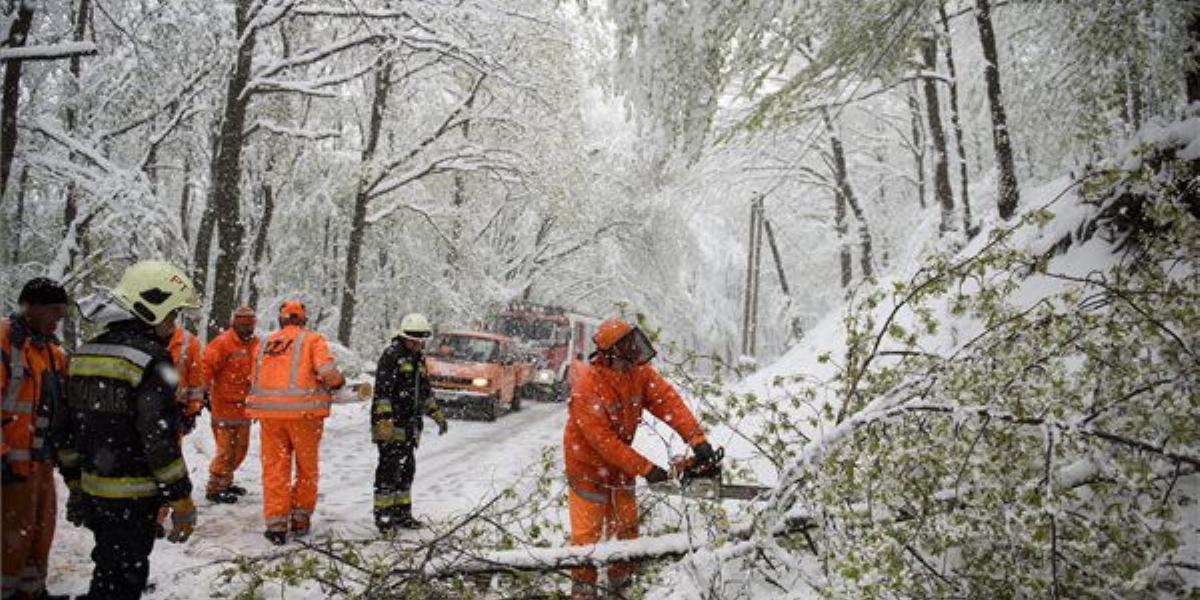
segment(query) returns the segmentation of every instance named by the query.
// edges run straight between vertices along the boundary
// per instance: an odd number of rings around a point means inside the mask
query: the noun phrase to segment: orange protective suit
[[[573,389],[587,368],[587,364],[581,359],[576,358],[571,360],[566,373],[566,378],[569,388]]]
[[[638,516],[634,486],[636,477],[648,474],[655,465],[631,447],[644,410],[670,425],[688,444],[694,446],[705,441],[701,427],[676,391],[648,364],[631,366],[624,374],[608,367],[605,357],[596,357],[584,372],[573,388],[569,404],[569,417],[564,433],[564,457],[569,488],[568,501],[571,525],[571,543],[575,545],[593,544],[607,538],[630,539],[638,537]],[[608,571],[609,585],[619,587],[636,570],[632,563],[616,563]],[[573,569],[572,577],[576,583],[594,587],[598,576],[594,568]]]
[[[234,483],[234,473],[243,461],[248,450],[251,420],[246,414],[245,407],[246,398],[250,390],[253,365],[259,342],[254,336],[248,341],[244,341],[231,329],[227,329],[211,341],[204,350],[203,363],[207,380],[210,385],[210,412],[216,451],[210,465],[206,493],[212,495],[228,489]]]
[[[170,340],[168,347],[174,365],[179,376],[179,382],[176,388],[176,400],[180,403],[183,416],[194,424],[194,417],[202,411],[204,400],[205,372],[202,363],[202,349],[197,337],[183,328],[177,326]],[[189,429],[183,433],[191,433]]]
[[[51,409],[63,404],[63,379],[67,366],[66,356],[55,340],[33,335],[20,320],[14,323],[7,319],[0,321],[0,398],[3,402],[2,408],[5,479],[0,498],[0,528],[2,532],[2,557],[0,561],[2,597],[35,597],[45,592],[49,552],[55,530],[57,506],[52,464],[47,443]]]
[[[307,533],[316,504],[319,474],[319,446],[324,420],[330,413],[331,390],[343,386],[344,378],[338,370],[322,336],[295,325],[286,325],[261,343],[257,349],[250,392],[246,401],[247,417],[259,419],[264,492],[263,514],[268,531],[287,531],[290,522],[293,532]],[[296,477],[293,483],[293,459]]]

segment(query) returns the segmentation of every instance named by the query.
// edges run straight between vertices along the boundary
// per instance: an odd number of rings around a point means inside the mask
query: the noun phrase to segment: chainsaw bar
[[[682,482],[664,482],[650,485],[650,489],[654,492],[700,499],[717,500],[728,499],[749,501],[765,495],[773,488],[750,484],[723,483],[715,479],[707,479],[697,478]]]

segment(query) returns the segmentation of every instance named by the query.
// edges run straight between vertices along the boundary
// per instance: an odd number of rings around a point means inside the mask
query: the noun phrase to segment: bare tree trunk
[[[917,194],[920,208],[923,209],[927,207],[926,197],[925,146],[919,102],[915,89],[910,90],[908,101],[911,116],[912,132],[912,150],[915,164],[917,187]]]
[[[67,261],[64,272],[71,273],[81,255],[86,256],[88,251],[87,241],[90,216],[80,221],[79,216],[80,195],[78,187],[73,181],[67,185],[63,217],[63,238],[68,240]],[[73,102],[78,99],[82,77],[82,56],[74,55],[69,58],[68,69],[71,79],[70,86],[75,93],[73,99],[68,100],[65,115],[67,131],[75,135],[78,125],[77,109]],[[79,0],[74,16],[72,37],[73,41],[80,42],[84,41],[91,16],[91,0]],[[78,336],[78,323],[70,311],[63,322],[63,338],[68,347],[75,347]],[[76,160],[76,153],[70,153],[69,160]]]
[[[185,153],[184,160],[180,205],[180,229],[185,245],[190,245],[190,229],[189,225],[190,219],[191,183],[191,170],[190,157]]]
[[[1136,58],[1131,53],[1126,55],[1125,86],[1125,121],[1130,125],[1131,130],[1135,131],[1140,128],[1143,120],[1143,106],[1142,79]]]
[[[14,219],[14,224],[11,242],[11,263],[15,265],[20,262],[21,254],[21,249],[24,221],[25,196],[27,191],[28,169],[24,167],[21,170],[17,180],[16,197],[16,209]]]
[[[960,195],[963,208],[963,222],[964,232],[968,240],[974,237],[978,231],[973,227],[970,201],[968,168],[965,150],[964,133],[960,116],[959,93],[956,66],[954,60],[948,16],[945,9],[945,1],[939,1],[938,7],[945,42],[943,50],[950,80],[949,84],[950,102],[949,106],[952,126],[954,132],[960,179]]]
[[[827,111],[821,111],[830,139],[832,163],[837,198],[836,215],[838,235],[841,242],[841,256],[842,287],[847,289],[852,279],[851,254],[848,239],[848,227],[846,221],[846,207],[850,207],[859,223],[859,234],[862,247],[860,261],[864,278],[873,275],[873,246],[871,234],[867,223],[849,180],[842,141]]]
[[[214,125],[210,133],[209,172],[208,177],[209,189],[205,194],[201,208],[201,217],[196,233],[192,264],[193,282],[196,287],[198,295],[204,296],[207,286],[210,254],[215,225],[215,212],[210,202],[212,195],[211,189],[216,178],[215,163],[210,159],[217,155],[220,142],[219,123]]]
[[[262,263],[262,259],[267,245],[269,230],[273,216],[274,206],[274,190],[268,182],[262,185],[263,210],[259,224],[259,228],[254,241],[252,256],[252,262],[249,275],[249,290],[248,305],[257,310],[260,292],[257,274]]]
[[[976,0],[974,12],[978,26],[985,66],[985,77],[993,130],[993,142],[999,174],[997,197],[998,212],[1001,218],[1007,220],[1015,214],[1019,201],[1019,189],[1015,170],[998,66],[998,55],[992,23],[990,0]]]
[[[17,137],[17,116],[20,88],[21,60],[10,60],[5,62],[5,71],[2,96],[0,100],[0,155],[0,203],[5,195],[15,153]],[[32,23],[33,11],[33,2],[17,2],[15,18],[10,27],[8,39],[2,41],[4,47],[23,47]]]
[[[940,109],[940,103],[935,80],[927,75],[922,78],[929,129],[934,152],[934,184],[935,196],[940,206],[941,214],[939,234],[944,234],[954,230],[954,209],[953,194],[949,176],[947,144]],[[921,53],[925,69],[930,73],[935,72],[937,67],[937,38],[930,35],[921,40]]]
[[[214,338],[220,331],[219,319],[227,317],[236,308],[238,289],[238,271],[243,250],[244,227],[241,221],[240,206],[241,156],[244,139],[244,128],[248,99],[245,93],[251,70],[255,40],[253,32],[247,34],[246,29],[249,24],[249,10],[254,0],[238,0],[235,12],[236,39],[244,40],[238,51],[236,60],[228,83],[220,134],[220,143],[214,158],[213,177],[208,205],[214,210],[219,238],[211,307],[207,324],[208,339]]]
[[[338,327],[338,341],[345,346],[350,346],[357,300],[356,296],[358,279],[359,261],[367,227],[366,214],[370,198],[368,186],[368,182],[364,179],[367,167],[373,159],[377,148],[382,126],[383,116],[387,107],[392,63],[388,57],[382,57],[375,73],[374,91],[365,142],[361,155],[360,164],[364,177],[359,178],[356,191],[349,244],[347,248],[345,273]]]
[[[1185,77],[1186,95],[1187,103],[1200,102],[1200,50],[1194,50],[1191,57],[1191,62]],[[1192,42],[1193,49],[1200,48],[1200,10],[1193,13],[1191,21],[1189,25],[1189,31]]]
[[[451,278],[452,285],[457,289],[458,277],[454,274],[457,270],[460,257],[458,245],[461,240],[463,221],[462,208],[466,201],[466,176],[461,172],[455,172],[453,177],[454,187],[452,198],[452,223],[450,229],[450,239],[452,243],[447,253],[447,276]],[[468,119],[463,122],[461,129],[464,141],[469,139],[472,122]],[[465,108],[469,111],[473,106],[475,96],[473,92],[466,101]],[[525,293],[529,294],[532,286],[526,288]]]

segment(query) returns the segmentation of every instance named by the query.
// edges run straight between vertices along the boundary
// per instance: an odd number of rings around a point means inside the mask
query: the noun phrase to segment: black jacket
[[[56,412],[52,430],[58,452],[59,466],[70,487],[80,487],[87,496],[105,501],[124,501],[149,498],[170,501],[191,495],[192,486],[183,460],[178,434],[181,412],[174,398],[178,377],[166,346],[149,327],[134,320],[111,324],[109,330],[80,347],[70,361],[66,408]]]
[[[440,409],[432,392],[423,353],[409,351],[400,340],[396,339],[387,347],[378,361],[371,415],[372,425],[390,417],[398,428],[411,426],[417,430],[422,428],[422,415],[427,414],[436,419],[442,419]]]

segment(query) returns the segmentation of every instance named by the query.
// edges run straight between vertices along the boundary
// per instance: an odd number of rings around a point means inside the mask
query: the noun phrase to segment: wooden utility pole
[[[744,304],[742,346],[741,355],[746,356],[754,356],[756,347],[758,301],[761,266],[761,259],[763,224],[762,212],[763,196],[758,193],[751,202],[751,207],[747,261],[747,274],[744,299]]]
[[[751,208],[747,262],[747,272],[743,310],[741,355],[754,357],[756,353],[757,343],[758,309],[761,280],[761,265],[764,233],[772,255],[782,294],[786,298],[790,298],[790,291],[773,230],[765,215],[764,204],[766,195],[756,194],[751,202]]]
[[[772,254],[782,293],[785,297],[790,298],[790,292],[773,231],[769,221],[765,218],[765,214],[761,214],[763,225]]]

